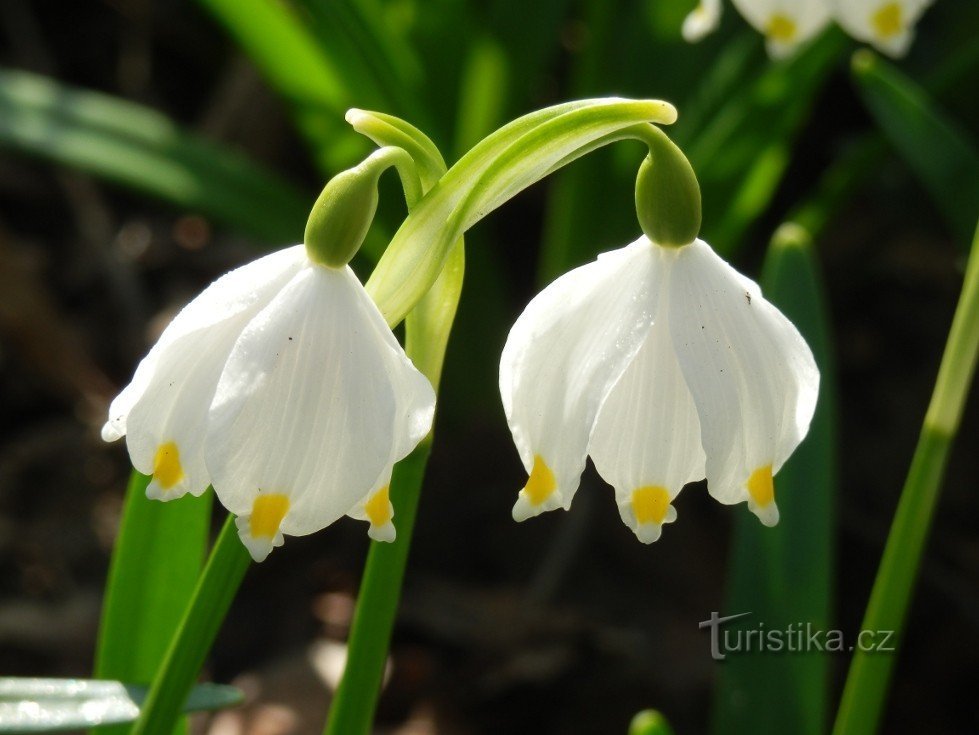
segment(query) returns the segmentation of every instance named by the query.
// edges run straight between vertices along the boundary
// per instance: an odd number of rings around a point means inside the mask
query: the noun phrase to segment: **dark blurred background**
[[[622,733],[636,710],[656,706],[680,732],[704,732],[717,669],[697,623],[724,607],[730,528],[744,507],[722,508],[695,485],[678,499],[679,521],[652,547],[641,546],[619,519],[611,492],[590,467],[571,510],[515,525],[509,511],[524,476],[498,401],[495,370],[507,330],[529,298],[555,274],[635,237],[630,179],[639,151],[626,145],[579,164],[521,195],[475,228],[470,238],[467,282],[447,364],[434,445],[377,730],[394,733]],[[97,434],[109,401],[172,314],[215,277],[269,247],[196,211],[187,211],[77,171],[0,148],[0,674],[90,676],[102,591],[130,466],[123,445],[103,445]],[[891,153],[835,214],[817,244],[830,304],[841,402],[835,624],[851,635],[857,630],[930,394],[961,282],[962,250],[903,162]],[[288,107],[212,17],[191,2],[6,0],[0,3],[0,64],[145,104],[200,135],[241,150],[298,185],[312,200],[325,179],[293,124]],[[573,96],[616,94],[668,98],[681,108],[677,139],[684,139],[682,100],[707,72],[721,40],[747,31],[729,6],[720,38],[688,48],[677,30],[689,3],[623,2],[606,27],[593,26],[593,3],[556,2],[473,5],[401,2],[423,61],[424,126],[451,160],[471,142],[447,114],[463,92],[460,61],[470,47],[490,39],[511,59],[497,122]],[[294,539],[249,572],[209,662],[210,676],[246,689],[247,707],[195,723],[213,733],[318,733],[336,676],[368,541],[362,524],[345,520],[311,537]],[[972,682],[979,676],[979,545],[976,538],[979,411],[973,394],[952,458],[887,710],[884,732],[974,732],[979,718]],[[847,73],[850,44],[842,43],[793,135],[791,164],[771,202],[745,232],[734,261],[755,277],[769,236],[802,194],[815,186],[830,160],[871,126]],[[975,8],[950,0],[929,11],[904,69],[924,79],[955,39],[975,38]],[[541,261],[541,239],[561,237],[549,216],[556,190],[574,177],[579,198],[618,202],[601,217],[575,225],[561,263]],[[941,103],[970,131],[978,127],[974,72],[947,88]],[[381,228],[391,232],[404,212],[394,182],[385,183]],[[340,126],[335,170],[368,148]],[[759,75],[767,67],[758,42],[744,47]],[[833,655],[834,692],[838,692],[849,660]],[[718,218],[726,202],[706,199],[705,219]],[[664,18],[675,25],[675,38],[663,35]]]

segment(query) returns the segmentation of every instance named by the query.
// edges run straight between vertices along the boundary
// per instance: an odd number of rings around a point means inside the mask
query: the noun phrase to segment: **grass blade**
[[[826,33],[796,58],[785,64],[770,66],[749,88],[745,94],[735,96],[711,118],[710,124],[697,134],[686,151],[701,181],[705,218],[705,238],[725,254],[734,253],[747,230],[768,207],[789,164],[795,139],[801,126],[807,118],[823,82],[835,64],[844,46],[842,33]]]
[[[950,226],[957,240],[962,243],[969,243],[979,206],[979,155],[973,142],[930,98],[924,91],[895,68],[866,49],[854,54],[852,66],[853,75],[866,106],[887,138],[919,178]]]
[[[776,528],[765,528],[746,511],[740,514],[735,527],[727,606],[722,614],[753,613],[745,620],[753,629],[763,622],[766,630],[785,630],[795,623],[810,623],[813,629],[827,630],[830,622],[833,567],[832,537],[835,478],[835,390],[823,291],[807,233],[796,225],[785,225],[776,233],[766,259],[762,280],[765,295],[793,321],[810,344],[821,371],[820,399],[808,436],[776,478],[776,488],[782,519]],[[730,653],[722,665],[713,709],[713,732],[718,734],[771,732],[822,733],[827,729],[829,657],[823,653],[762,653]]]
[[[0,145],[78,169],[165,200],[178,207],[211,216],[262,241],[277,244],[296,242],[300,238],[308,209],[307,198],[290,185],[243,156],[180,130],[172,121],[155,111],[102,94],[67,87],[41,76],[19,71],[0,70]]]
[[[166,735],[171,732],[184,702],[192,689],[241,582],[251,562],[251,558],[239,539],[234,516],[228,515],[187,603],[176,610],[181,618],[163,659],[158,667],[137,720],[130,735]]]
[[[963,411],[979,357],[979,331],[975,328],[979,317],[979,231],[978,227],[973,238],[963,286],[947,340],[933,393],[890,531],[860,631],[888,631],[893,637],[890,652],[857,649],[854,653],[833,731],[834,735],[871,735],[878,731],[895,663],[903,641],[903,635],[922,557],[930,531],[948,459],[960,426]]]
[[[120,531],[113,553],[103,606],[95,668],[95,677],[143,684],[150,682],[160,665],[192,592],[202,565],[209,530],[211,493],[196,499],[190,496],[166,503],[149,500],[144,494],[149,478],[134,471],[128,487]]]
[[[147,692],[146,687],[124,684],[118,681],[2,677],[0,681],[0,733],[48,733],[100,726],[125,724],[135,720]],[[235,687],[210,684],[201,684],[192,689],[182,709],[186,713],[223,709],[241,704],[244,698],[243,692]]]

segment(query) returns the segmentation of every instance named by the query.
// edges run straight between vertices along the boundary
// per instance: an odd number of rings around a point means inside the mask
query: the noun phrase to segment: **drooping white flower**
[[[260,562],[285,535],[303,535],[321,529],[345,514],[370,520],[370,536],[384,541],[395,538],[388,488],[393,464],[408,454],[429,431],[434,411],[434,393],[427,379],[415,369],[350,268],[312,263],[301,245],[263,257],[220,278],[180,312],[137,368],[133,380],[112,403],[102,437],[109,442],[125,435],[133,466],[152,477],[146,494],[166,501],[190,492],[198,496],[212,483],[219,499],[238,519],[239,534],[252,556]]]
[[[622,518],[643,542],[652,542],[676,515],[671,503],[686,483],[706,477],[710,494],[725,504],[744,502],[768,526],[778,521],[772,478],[807,433],[818,394],[819,375],[809,348],[792,324],[762,296],[757,285],[731,268],[703,240],[678,248],[659,247],[645,237],[560,277],[531,301],[510,332],[501,360],[500,387],[508,423],[529,478],[513,508],[518,521],[558,507],[569,508],[589,453],[601,475],[613,485]]]
[[[715,31],[719,24],[722,11],[722,5],[721,0],[700,0],[697,6],[688,14],[684,20],[681,31],[684,38],[687,42],[696,42]]]
[[[736,8],[749,23],[765,36],[767,51],[772,58],[784,58],[792,54],[797,47],[822,31],[832,17],[826,0],[732,0]]]
[[[915,25],[932,0],[830,0],[836,20],[848,34],[857,39],[871,44],[880,50],[894,57],[900,57],[906,54],[913,40]]]

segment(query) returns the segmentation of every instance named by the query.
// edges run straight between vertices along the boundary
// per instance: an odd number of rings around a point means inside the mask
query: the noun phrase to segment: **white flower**
[[[113,402],[102,435],[109,442],[125,435],[134,468],[152,476],[147,496],[167,501],[189,492],[198,496],[212,483],[221,502],[238,517],[239,535],[255,560],[260,561],[288,535],[307,535],[330,524],[345,514],[371,521],[370,536],[383,541],[395,538],[387,487],[394,463],[406,456],[431,428],[435,395],[427,379],[415,369],[350,268],[313,264],[301,245],[263,257],[220,278],[179,313],[138,367],[132,381]]]
[[[732,0],[735,6],[747,21],[765,36],[768,53],[773,58],[784,58],[792,54],[798,46],[818,34],[826,26],[830,19],[830,13],[826,0]]]
[[[722,11],[722,5],[721,0],[701,0],[698,4],[686,17],[682,26],[682,34],[685,40],[692,43],[700,40],[707,35],[715,31],[719,24]]]
[[[809,348],[793,325],[762,296],[756,283],[736,272],[700,239],[680,248],[660,247],[644,237],[624,248],[613,251],[560,277],[531,301],[510,332],[501,360],[500,387],[507,419],[529,478],[512,511],[518,521],[558,507],[569,508],[589,453],[601,475],[613,485],[623,520],[644,543],[652,542],[676,515],[671,503],[686,483],[706,477],[710,494],[725,505],[745,501],[766,526],[778,521],[772,478],[808,431],[818,392],[819,375]]]
[[[904,56],[913,40],[914,26],[932,0],[831,0],[836,19],[848,34],[857,39],[871,44],[880,50],[894,57]]]

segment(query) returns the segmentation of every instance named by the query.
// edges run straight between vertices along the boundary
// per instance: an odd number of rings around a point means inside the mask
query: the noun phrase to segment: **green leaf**
[[[428,126],[429,116],[418,93],[422,80],[421,64],[414,51],[386,20],[379,5],[371,0],[332,0],[328,2],[313,0],[301,0],[301,4],[310,16],[313,31],[319,41],[318,48],[326,63],[334,69],[336,77],[343,87],[342,98],[357,106],[382,107],[394,114],[412,117],[417,124]]]
[[[744,509],[736,522],[725,615],[752,613],[744,622],[754,630],[763,622],[766,631],[784,631],[800,623],[821,630],[829,629],[834,568],[832,538],[834,522],[835,456],[835,384],[827,324],[825,296],[807,233],[796,225],[785,225],[776,233],[766,259],[762,280],[765,295],[798,327],[813,351],[821,373],[820,397],[809,434],[776,477],[776,494],[782,518],[776,528],[765,528]],[[729,653],[720,668],[713,713],[713,732],[720,734],[769,732],[820,733],[826,732],[830,657],[826,653],[782,652]]]
[[[180,130],[172,121],[155,111],[105,95],[63,86],[47,78],[25,72],[0,70],[0,145],[90,173],[165,200],[178,207],[211,216],[262,241],[277,244],[299,241],[309,204],[308,199],[290,185],[243,156]]]
[[[134,471],[128,487],[120,531],[113,553],[103,606],[95,670],[96,677],[144,683],[150,682],[159,668],[194,588],[201,569],[209,531],[211,498],[210,491],[199,498],[188,496],[166,503],[150,500],[144,494],[150,478]]]
[[[878,732],[895,664],[902,648],[909,610],[941,491],[946,468],[979,360],[979,331],[975,328],[979,317],[979,229],[977,225],[966,267],[964,281],[943,354],[935,385],[919,438],[898,504],[861,626],[860,631],[889,631],[892,637],[890,653],[858,647],[854,652],[833,730],[834,735],[871,735]]]
[[[708,126],[698,133],[686,150],[702,186],[705,238],[721,252],[729,254],[735,251],[748,227],[768,208],[789,164],[795,139],[802,124],[807,120],[820,87],[839,57],[845,42],[840,32],[825,34],[791,61],[772,65],[741,94],[732,96],[728,103],[714,113]]]
[[[22,678],[4,676],[0,681],[0,733],[46,733],[133,722],[139,714],[139,708],[148,693],[146,687],[105,680]],[[238,688],[224,685],[202,684],[194,687],[184,704],[183,712],[213,711],[242,704],[245,695]]]
[[[894,67],[867,50],[862,50],[853,56],[852,70],[864,103],[887,138],[919,178],[950,226],[957,240],[967,244],[970,240],[979,208],[979,157],[973,140],[951,120],[924,91]]]
[[[258,68],[268,82],[287,102],[299,128],[317,153],[317,161],[324,170],[343,168],[349,156],[330,151],[343,131],[343,112],[351,103],[342,74],[324,54],[316,39],[288,3],[273,0],[198,0],[221,23]]]
[[[165,655],[155,673],[143,707],[130,735],[165,735],[171,733],[181,710],[181,704],[192,689],[242,580],[251,562],[251,558],[239,538],[234,516],[228,514],[188,603],[176,610],[181,614],[179,625],[169,644]]]

